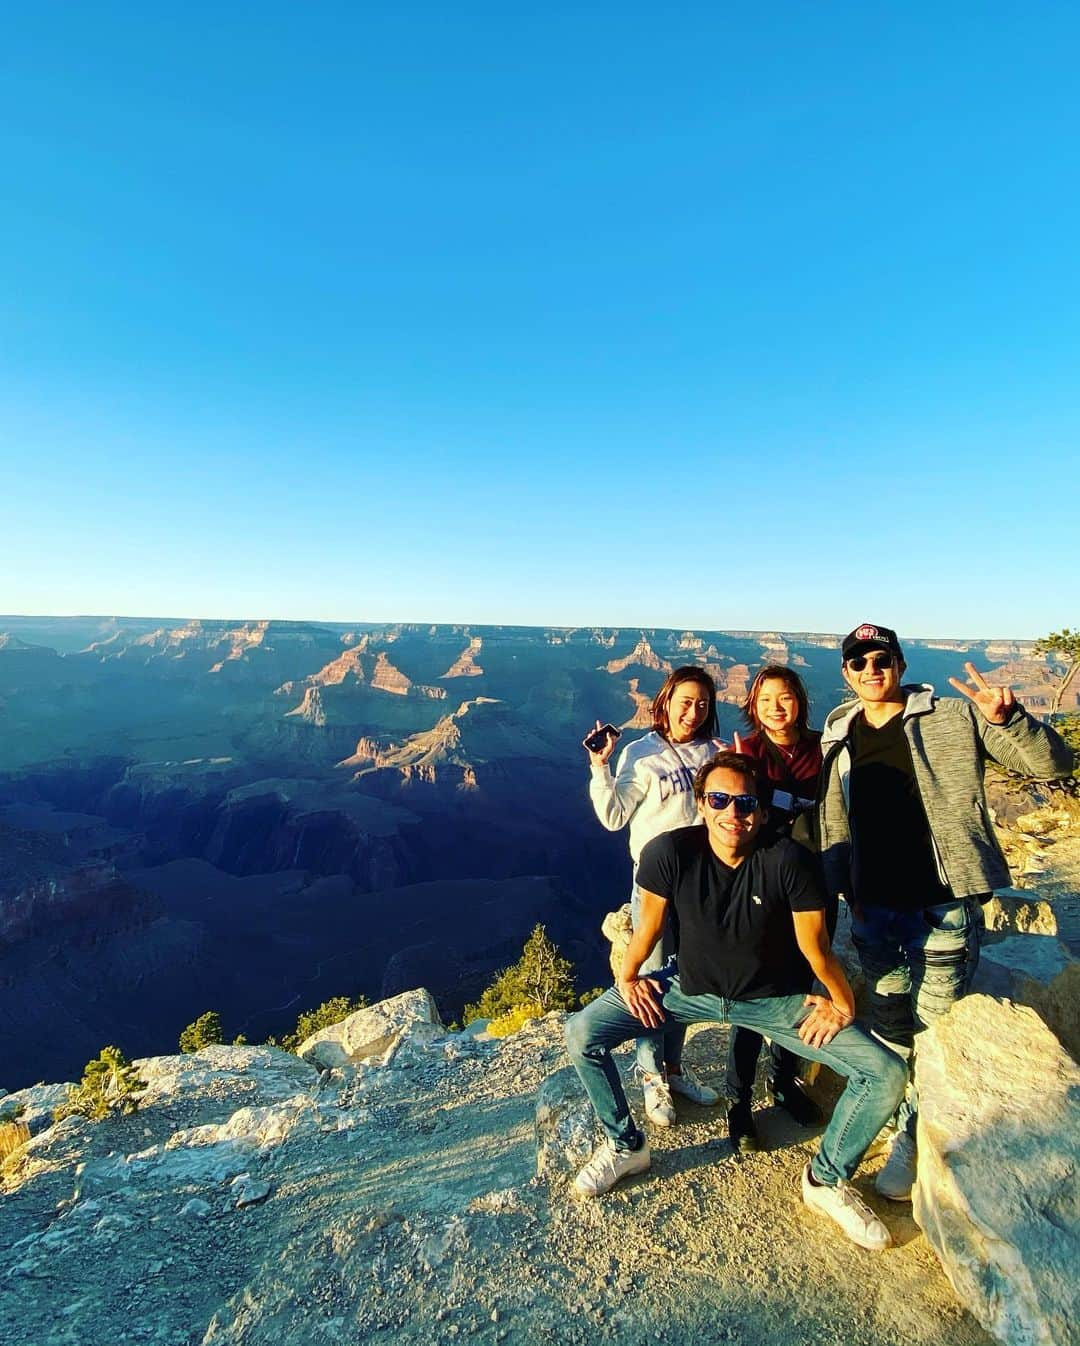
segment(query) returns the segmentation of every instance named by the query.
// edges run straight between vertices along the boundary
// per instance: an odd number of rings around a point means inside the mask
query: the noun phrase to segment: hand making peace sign
[[[1013,692],[1008,686],[988,686],[983,676],[970,661],[964,664],[969,680],[967,685],[952,677],[948,678],[951,686],[975,704],[989,724],[1001,725],[1007,720],[1016,704]]]

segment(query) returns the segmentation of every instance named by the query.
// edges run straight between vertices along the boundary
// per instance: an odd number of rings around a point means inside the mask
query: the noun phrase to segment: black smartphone
[[[583,740],[583,746],[589,751],[595,753],[601,752],[609,738],[617,739],[621,733],[613,724],[607,723],[587,735]]]

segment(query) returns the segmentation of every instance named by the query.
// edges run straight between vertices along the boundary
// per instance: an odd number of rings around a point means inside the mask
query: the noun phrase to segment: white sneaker
[[[721,1097],[718,1091],[703,1083],[689,1066],[683,1065],[679,1074],[669,1073],[667,1077],[667,1084],[670,1091],[683,1096],[698,1104],[707,1106],[716,1104]]]
[[[825,1214],[834,1221],[853,1242],[866,1249],[878,1251],[891,1246],[892,1240],[887,1228],[862,1200],[848,1182],[842,1181],[833,1187],[811,1183],[809,1162],[802,1172],[802,1196],[805,1204]]]
[[[900,1202],[910,1200],[915,1177],[916,1157],[915,1143],[906,1132],[900,1131],[893,1139],[886,1162],[875,1178],[875,1188],[878,1193],[889,1200]]]
[[[576,1176],[572,1187],[580,1196],[594,1197],[606,1193],[623,1177],[648,1170],[651,1165],[650,1148],[644,1140],[640,1149],[636,1151],[619,1151],[609,1141],[601,1145]]]
[[[667,1127],[675,1125],[676,1117],[669,1082],[659,1075],[643,1075],[644,1110],[646,1117],[658,1126]]]

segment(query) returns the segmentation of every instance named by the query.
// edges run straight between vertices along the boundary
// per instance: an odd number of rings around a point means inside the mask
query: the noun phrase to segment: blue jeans
[[[983,924],[981,901],[975,896],[906,912],[871,906],[852,906],[852,937],[867,983],[872,1031],[907,1059],[913,1057],[914,1035],[945,1014],[968,991],[979,961],[979,942]],[[914,1139],[917,1113],[917,1098],[913,1082],[897,1115],[897,1125]]]
[[[726,1022],[764,1034],[801,1057],[822,1062],[848,1080],[810,1166],[816,1180],[830,1186],[851,1177],[869,1145],[894,1112],[904,1092],[907,1076],[906,1063],[854,1024],[840,1031],[826,1047],[810,1048],[798,1037],[797,1026],[809,1012],[802,995],[739,1001],[708,994],[688,996],[682,992],[674,965],[670,964],[657,977],[664,989],[663,1008],[666,1022],[683,1028],[697,1022]],[[639,1149],[642,1136],[630,1113],[621,1076],[611,1056],[614,1047],[637,1036],[641,1023],[628,1009],[614,986],[567,1021],[565,1029],[568,1052],[607,1136],[618,1150]]]
[[[643,1075],[665,1075],[667,1067],[680,1069],[685,1038],[685,1028],[676,1028],[665,1031],[641,1032],[637,1036],[635,1053],[637,1067]],[[674,941],[669,920],[665,919],[661,936],[640,968],[640,975],[651,974],[663,968],[674,955]],[[635,881],[631,896],[631,914],[632,926],[636,930],[640,912],[640,894]],[[643,1028],[639,1021],[639,1031]]]
[[[728,1054],[725,1086],[728,1096],[735,1102],[751,1103],[758,1061],[763,1043],[762,1035],[744,1028],[734,1028],[731,1034]],[[776,1043],[772,1043],[768,1050],[766,1069],[769,1084],[783,1092],[791,1091],[798,1071],[799,1061],[795,1055]]]

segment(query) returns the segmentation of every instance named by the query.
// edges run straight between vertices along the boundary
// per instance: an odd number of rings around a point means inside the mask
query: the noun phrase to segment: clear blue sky
[[[869,618],[913,635],[1019,635],[1075,624],[1080,344],[1080,12],[1074,4],[807,4],[762,5],[494,4],[37,5],[6,9],[0,67],[0,612],[243,616],[842,630]]]

